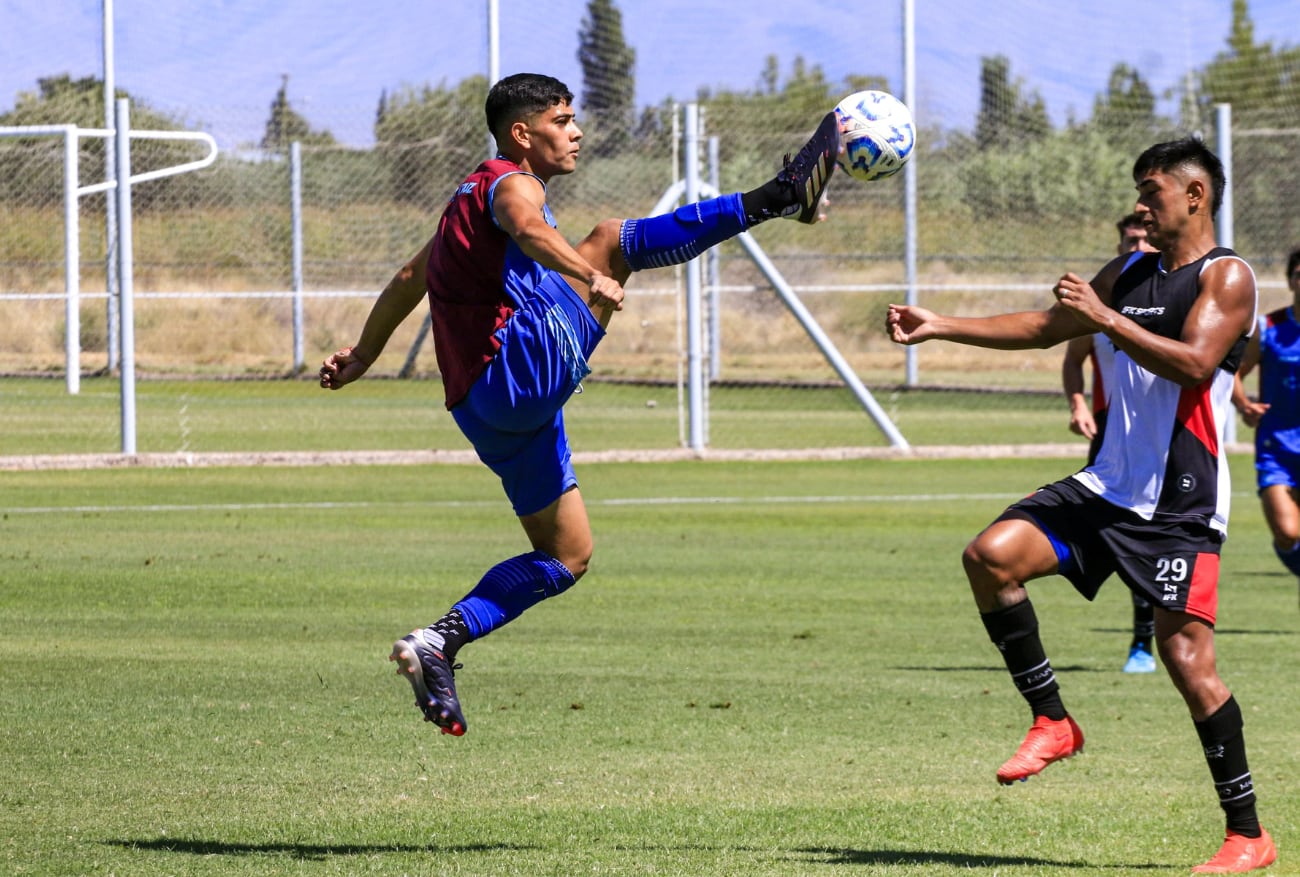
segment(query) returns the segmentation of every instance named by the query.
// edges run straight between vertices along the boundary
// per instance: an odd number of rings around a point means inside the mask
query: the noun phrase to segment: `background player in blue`
[[[1053,288],[1057,303],[1048,310],[978,318],[943,316],[920,308],[890,305],[886,325],[894,342],[908,344],[938,339],[997,349],[1042,348],[1101,330],[1115,347],[1105,438],[1094,463],[1012,505],[967,546],[961,559],[983,623],[1034,720],[1017,753],[996,771],[1001,784],[1023,780],[1082,750],[1084,734],[1063,703],[1059,685],[1039,635],[1038,620],[1026,586],[1030,580],[1060,574],[1089,600],[1112,573],[1156,605],[1156,643],[1164,666],[1190,712],[1227,823],[1221,848],[1193,873],[1237,873],[1265,867],[1276,859],[1276,846],[1260,824],[1245,746],[1242,711],[1216,669],[1215,640],[1220,546],[1226,533],[1230,490],[1224,437],[1237,366],[1255,322],[1257,294],[1253,270],[1231,250],[1216,246],[1214,218],[1226,185],[1222,164],[1201,141],[1189,138],[1151,146],[1135,161],[1136,206],[1157,253],[1112,259],[1090,282],[1070,271]]]
[[[1062,384],[1070,409],[1069,431],[1089,439],[1088,465],[1095,461],[1104,433],[1107,405],[1107,386],[1115,348],[1101,332],[1073,339],[1067,343],[1062,362]],[[1125,673],[1136,674],[1155,673],[1156,664],[1152,646],[1154,634],[1154,611],[1151,603],[1135,591],[1130,591],[1132,610],[1132,633],[1127,657],[1122,669]],[[1139,215],[1130,212],[1115,223],[1118,234],[1117,255],[1156,251],[1147,240],[1146,230]],[[1090,361],[1092,366],[1091,400],[1085,394],[1084,365]]]
[[[834,112],[826,114],[805,146],[760,188],[691,204],[659,217],[603,220],[575,246],[560,234],[546,201],[546,183],[576,169],[583,135],[575,120],[570,89],[552,77],[528,73],[503,78],[489,90],[484,113],[500,154],[480,164],[452,194],[433,237],[393,278],[374,303],[357,343],[326,358],[320,369],[320,386],[335,390],[361,377],[382,351],[395,328],[427,297],[447,408],[484,463],[499,476],[532,549],[498,563],[438,621],[395,642],[390,657],[412,685],[420,711],[445,733],[460,736],[467,729],[453,676],[458,649],[509,622],[540,600],[563,593],[586,572],[594,549],[591,528],[571,461],[561,408],[590,370],[588,360],[624,298],[624,286],[633,271],[684,262],[762,221],[781,216],[814,223],[841,144]]]
[[[1256,429],[1256,464],[1258,492],[1266,521],[1273,535],[1275,552],[1288,571],[1300,577],[1300,506],[1297,493],[1300,488],[1300,322],[1297,318],[1297,309],[1300,305],[1300,247],[1289,253],[1286,264],[1287,283],[1293,297],[1292,304],[1259,317],[1258,329],[1248,345],[1238,372],[1233,402],[1247,424]],[[1258,401],[1253,401],[1246,395],[1243,380],[1257,364],[1260,368]]]

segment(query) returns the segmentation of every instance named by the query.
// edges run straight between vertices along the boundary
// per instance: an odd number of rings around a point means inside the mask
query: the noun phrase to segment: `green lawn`
[[[526,549],[492,478],[477,467],[343,467],[0,473],[0,873],[20,875],[883,875],[1177,875],[1211,855],[1223,822],[1190,720],[1167,678],[1122,675],[1130,605],[1115,581],[1090,605],[1055,578],[1031,587],[1068,707],[1088,733],[1087,752],[1026,783],[1002,789],[992,776],[1028,728],[1028,716],[977,619],[960,570],[960,548],[1011,500],[1072,468],[1065,460],[595,465],[579,468],[598,540],[593,570],[576,588],[463,651],[459,683],[470,732],[460,740],[433,734],[385,658],[393,638],[440,615],[493,561]],[[1242,705],[1262,816],[1283,852],[1270,874],[1300,874],[1296,736],[1297,586],[1274,559],[1250,487],[1248,459],[1235,460],[1237,515],[1225,554],[1218,643],[1220,668]]]
[[[469,449],[444,407],[441,386],[437,381],[371,379],[329,394],[309,380],[229,381],[138,381],[135,407],[138,452],[188,452]],[[707,445],[719,449],[791,449],[888,445],[887,440],[848,389],[772,386],[719,386],[711,389]],[[1068,415],[1063,398],[1051,395],[880,390],[874,398],[912,445],[1078,442],[1082,458],[1086,445],[1067,431]],[[62,381],[30,378],[0,378],[0,455],[114,453],[121,449],[120,386],[114,379],[83,379],[80,394],[69,396]],[[576,451],[677,448],[686,429],[676,387],[592,382],[566,406],[566,419]]]

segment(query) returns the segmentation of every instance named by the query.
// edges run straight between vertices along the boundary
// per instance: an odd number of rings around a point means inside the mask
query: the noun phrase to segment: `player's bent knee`
[[[621,283],[625,282],[630,272],[622,255],[620,243],[620,236],[623,220],[619,219],[607,219],[598,223],[592,230],[576,247],[579,253],[598,270],[607,275],[613,277]]]
[[[962,564],[968,576],[973,580],[977,577],[984,578],[994,574],[1001,565],[988,544],[982,537],[978,537],[966,546],[962,554]]]

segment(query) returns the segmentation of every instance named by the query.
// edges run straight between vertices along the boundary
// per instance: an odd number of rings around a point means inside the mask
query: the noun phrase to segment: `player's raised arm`
[[[1115,344],[1143,368],[1182,386],[1196,386],[1211,377],[1237,340],[1250,330],[1256,307],[1256,287],[1254,274],[1248,266],[1238,258],[1224,258],[1211,263],[1202,273],[1200,281],[1201,292],[1188,314],[1180,338],[1167,338],[1154,334],[1119,314],[1109,326],[1101,328]]]
[[[894,343],[910,345],[930,340],[943,340],[992,349],[1022,349],[1048,347],[1090,331],[1058,306],[1042,311],[1009,313],[988,317],[964,317],[940,315],[926,309],[913,306],[890,304],[887,312],[886,329]]]
[[[504,178],[498,183],[493,202],[493,214],[498,224],[516,243],[525,254],[543,266],[556,271],[575,281],[579,292],[588,292],[613,306],[615,310],[621,309],[623,290],[621,284],[596,269],[554,228],[544,218],[545,189],[535,177],[525,174],[514,174]]]

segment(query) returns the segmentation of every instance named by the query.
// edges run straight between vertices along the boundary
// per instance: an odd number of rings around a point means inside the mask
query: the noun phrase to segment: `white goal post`
[[[131,239],[131,189],[133,185],[205,168],[215,162],[218,152],[216,140],[204,131],[130,130],[128,99],[117,100],[115,129],[82,128],[72,124],[40,126],[0,126],[0,138],[63,137],[63,158],[65,298],[65,363],[67,392],[76,395],[80,388],[80,300],[79,205],[81,197],[115,189],[118,220],[115,230],[117,240],[109,243],[117,255],[122,314],[119,339],[109,339],[119,344],[122,379],[122,454],[135,454],[133,326],[129,324],[132,291],[130,283],[133,254]],[[197,141],[207,145],[207,154],[196,160],[132,175],[130,171],[130,139]],[[116,144],[116,180],[81,185],[78,161],[80,140],[86,137],[113,138]]]

